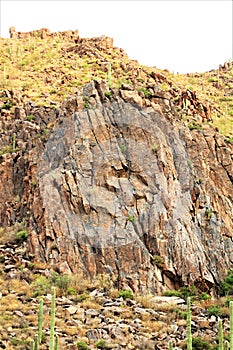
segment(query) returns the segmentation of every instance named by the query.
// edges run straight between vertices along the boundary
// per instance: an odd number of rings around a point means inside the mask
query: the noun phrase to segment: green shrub
[[[233,144],[233,137],[226,137],[225,141],[226,143],[230,143]]]
[[[178,318],[181,319],[186,319],[187,317],[187,311],[183,311],[179,308],[175,308],[174,311],[177,315]]]
[[[76,345],[78,349],[79,350],[89,350],[90,349],[88,345],[85,343],[87,342],[79,341],[76,343]]]
[[[32,283],[32,289],[34,290],[33,294],[35,297],[45,295],[47,294],[50,288],[50,282],[47,277],[43,276],[37,276],[36,280]]]
[[[106,97],[109,97],[113,94],[109,91],[107,91],[104,93]]]
[[[189,286],[184,286],[179,289],[181,297],[185,298],[190,297],[198,296],[198,292],[197,288],[193,285]]]
[[[213,315],[217,317],[220,316],[222,316],[222,310],[220,306],[213,305],[207,309],[207,310],[211,316],[212,315]]]
[[[60,275],[59,273],[55,272],[53,272],[51,278],[50,278],[52,286],[56,286],[64,293],[66,293],[68,291],[68,287],[70,286],[71,279],[68,275],[64,274]]]
[[[11,110],[9,109],[13,106],[12,105],[11,103],[4,103],[1,108],[2,109]]]
[[[95,344],[98,349],[106,349],[107,348],[106,344],[106,340],[104,339],[100,339],[100,340],[95,343],[97,344]]]
[[[162,268],[164,264],[164,257],[158,255],[154,255],[153,258],[154,263],[158,268]]]
[[[143,88],[139,88],[138,90],[139,92],[143,92],[146,98],[150,99],[151,98],[151,94],[147,89],[142,87]]]
[[[133,299],[133,294],[131,290],[123,290],[118,293],[118,298],[122,297],[124,300],[129,299]]]
[[[166,296],[170,296],[181,297],[181,294],[179,290],[171,290],[163,292],[163,295]]]
[[[230,302],[233,301],[233,298],[228,298],[228,296],[224,302],[224,306],[227,307],[231,306],[230,305]]]
[[[28,237],[28,231],[26,230],[22,230],[18,232],[16,236],[16,237],[17,242],[21,242],[19,243],[26,241]]]
[[[212,348],[212,347],[209,343],[205,341],[200,337],[198,337],[194,338],[196,337],[192,338],[192,350],[211,350]],[[184,349],[187,349],[187,346],[185,345]]]
[[[204,128],[202,126],[198,125],[195,123],[191,124],[189,124],[188,126],[189,130],[192,130],[190,131],[195,130],[201,130]]]
[[[86,293],[81,293],[83,294],[77,295],[77,300],[76,298],[77,302],[80,302],[89,298],[91,297]]]
[[[224,281],[221,282],[220,287],[220,295],[222,296],[233,295],[233,270],[229,270],[226,277],[225,277]]]
[[[33,115],[27,115],[26,119],[28,120],[26,121],[31,121],[35,119],[35,116]]]
[[[211,298],[212,297],[208,294],[204,292],[202,293],[198,296],[198,299],[203,300],[210,300]]]

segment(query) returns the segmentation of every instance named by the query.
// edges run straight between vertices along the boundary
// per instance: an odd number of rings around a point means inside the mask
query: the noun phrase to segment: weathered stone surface
[[[232,196],[232,145],[225,142],[223,137],[211,129],[189,131],[173,114],[169,94],[160,92],[156,87],[149,87],[158,101],[150,107],[142,107],[150,103],[133,90],[122,90],[113,94],[109,100],[104,96],[106,86],[92,82],[79,94],[65,101],[59,110],[25,105],[19,113],[15,113],[14,125],[7,114],[2,116],[0,127],[4,130],[1,142],[11,145],[13,132],[17,134],[16,146],[21,148],[17,151],[1,155],[0,169],[2,181],[0,183],[1,225],[10,225],[26,217],[30,225],[28,251],[34,254],[36,259],[50,263],[54,268],[67,273],[77,272],[92,276],[101,273],[106,273],[117,282],[119,288],[158,292],[165,289],[193,283],[203,291],[215,288],[228,269],[232,267]],[[23,114],[36,116],[34,121],[25,123]],[[50,126],[51,134],[46,136],[42,133],[45,124]],[[91,108],[84,109],[84,95]],[[141,100],[136,101],[135,96]]]

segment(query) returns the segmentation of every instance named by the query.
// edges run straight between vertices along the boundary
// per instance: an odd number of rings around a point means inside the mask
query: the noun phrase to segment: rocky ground
[[[84,342],[92,349],[100,348],[117,349],[158,349],[163,350],[168,349],[169,340],[178,349],[184,349],[186,334],[186,301],[179,297],[175,297],[148,295],[134,295],[127,298],[114,288],[114,283],[102,276],[98,281],[85,281],[77,279],[75,283],[66,284],[64,278],[62,283],[55,282],[57,291],[56,306],[56,321],[55,332],[59,337],[59,349],[78,349],[77,342]],[[51,294],[44,289],[46,277],[48,280],[51,273],[47,267],[42,265],[36,266],[26,254],[25,244],[10,243],[0,246],[1,271],[0,316],[0,349],[30,349],[30,341],[37,332],[38,320],[39,299],[43,297],[44,303],[43,312],[44,316],[43,325],[43,343],[39,348],[48,349],[51,300]],[[205,309],[214,302],[194,300],[192,304],[192,330],[194,338],[201,337],[202,341],[212,345],[216,344],[218,332],[218,318]],[[226,307],[222,314],[225,337],[229,334],[229,313]],[[203,349],[207,349],[206,345],[201,344]]]

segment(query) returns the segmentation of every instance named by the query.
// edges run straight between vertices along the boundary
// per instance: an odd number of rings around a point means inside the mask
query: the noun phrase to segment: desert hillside
[[[104,36],[96,38],[80,38],[78,31],[51,33],[47,28],[23,34],[11,27],[11,39],[0,38],[1,53],[0,98],[0,174],[0,264],[1,278],[0,309],[0,349],[33,349],[31,342],[37,330],[37,316],[40,297],[44,300],[44,328],[42,349],[48,349],[51,287],[55,285],[57,293],[56,332],[59,338],[61,349],[115,348],[120,349],[168,349],[171,344],[185,350],[186,298],[191,295],[195,335],[203,349],[217,349],[218,315],[225,317],[224,332],[229,338],[229,297],[232,293],[233,247],[232,239],[233,225],[233,169],[232,165],[233,151],[233,62],[222,63],[218,69],[204,73],[186,74],[173,74],[155,67],[146,67],[128,57],[123,49],[114,47],[113,39]]]

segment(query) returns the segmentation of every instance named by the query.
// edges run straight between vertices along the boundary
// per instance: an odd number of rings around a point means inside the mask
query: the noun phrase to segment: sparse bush
[[[83,294],[77,295],[77,300],[76,298],[77,302],[83,302],[81,301],[86,300],[91,297],[86,293],[81,293]]]
[[[166,296],[172,296],[181,297],[181,294],[179,290],[170,290],[163,292],[163,295]]]
[[[2,109],[10,110],[12,106],[12,104],[10,103],[5,103],[1,106],[1,110]]]
[[[207,342],[200,337],[195,337],[197,338],[192,338],[192,350],[211,350],[212,348],[212,346]],[[183,349],[187,349],[187,345],[185,345]]]
[[[133,299],[133,294],[131,290],[123,290],[119,292],[118,297],[118,298],[122,297],[124,300],[129,299]]]
[[[225,277],[224,281],[221,282],[220,287],[220,295],[222,296],[233,295],[233,270],[229,270],[226,277]]]
[[[158,255],[154,255],[153,257],[153,261],[155,265],[159,268],[162,268],[164,264],[164,259],[163,257]]]
[[[17,235],[17,239],[16,237],[17,242],[21,243],[27,240],[28,236],[28,231],[26,230],[22,230],[18,232]]]
[[[207,309],[207,310],[211,316],[212,315],[213,315],[217,317],[220,316],[222,316],[223,313],[221,307],[216,305],[213,305]]]
[[[57,286],[63,294],[66,294],[69,286],[70,286],[71,280],[71,279],[68,275],[64,274],[60,275],[59,273],[55,272],[53,272],[51,278],[51,283],[53,286]]]
[[[106,341],[105,339],[100,339],[100,340],[95,343],[97,344],[95,344],[98,349],[106,349],[107,348]]]
[[[47,294],[50,288],[50,283],[47,277],[43,276],[37,276],[36,280],[32,283],[32,288],[34,291],[34,293],[33,293],[35,297],[45,295]]]
[[[76,343],[76,345],[78,349],[79,350],[88,350],[91,348],[85,343],[87,342],[79,341]]]
[[[151,98],[151,94],[150,91],[149,91],[145,88],[141,87],[143,88],[139,88],[138,90],[139,92],[143,92],[146,98],[150,99]]]
[[[208,294],[204,292],[202,293],[198,296],[198,299],[203,300],[210,300],[211,298],[212,297]]]

